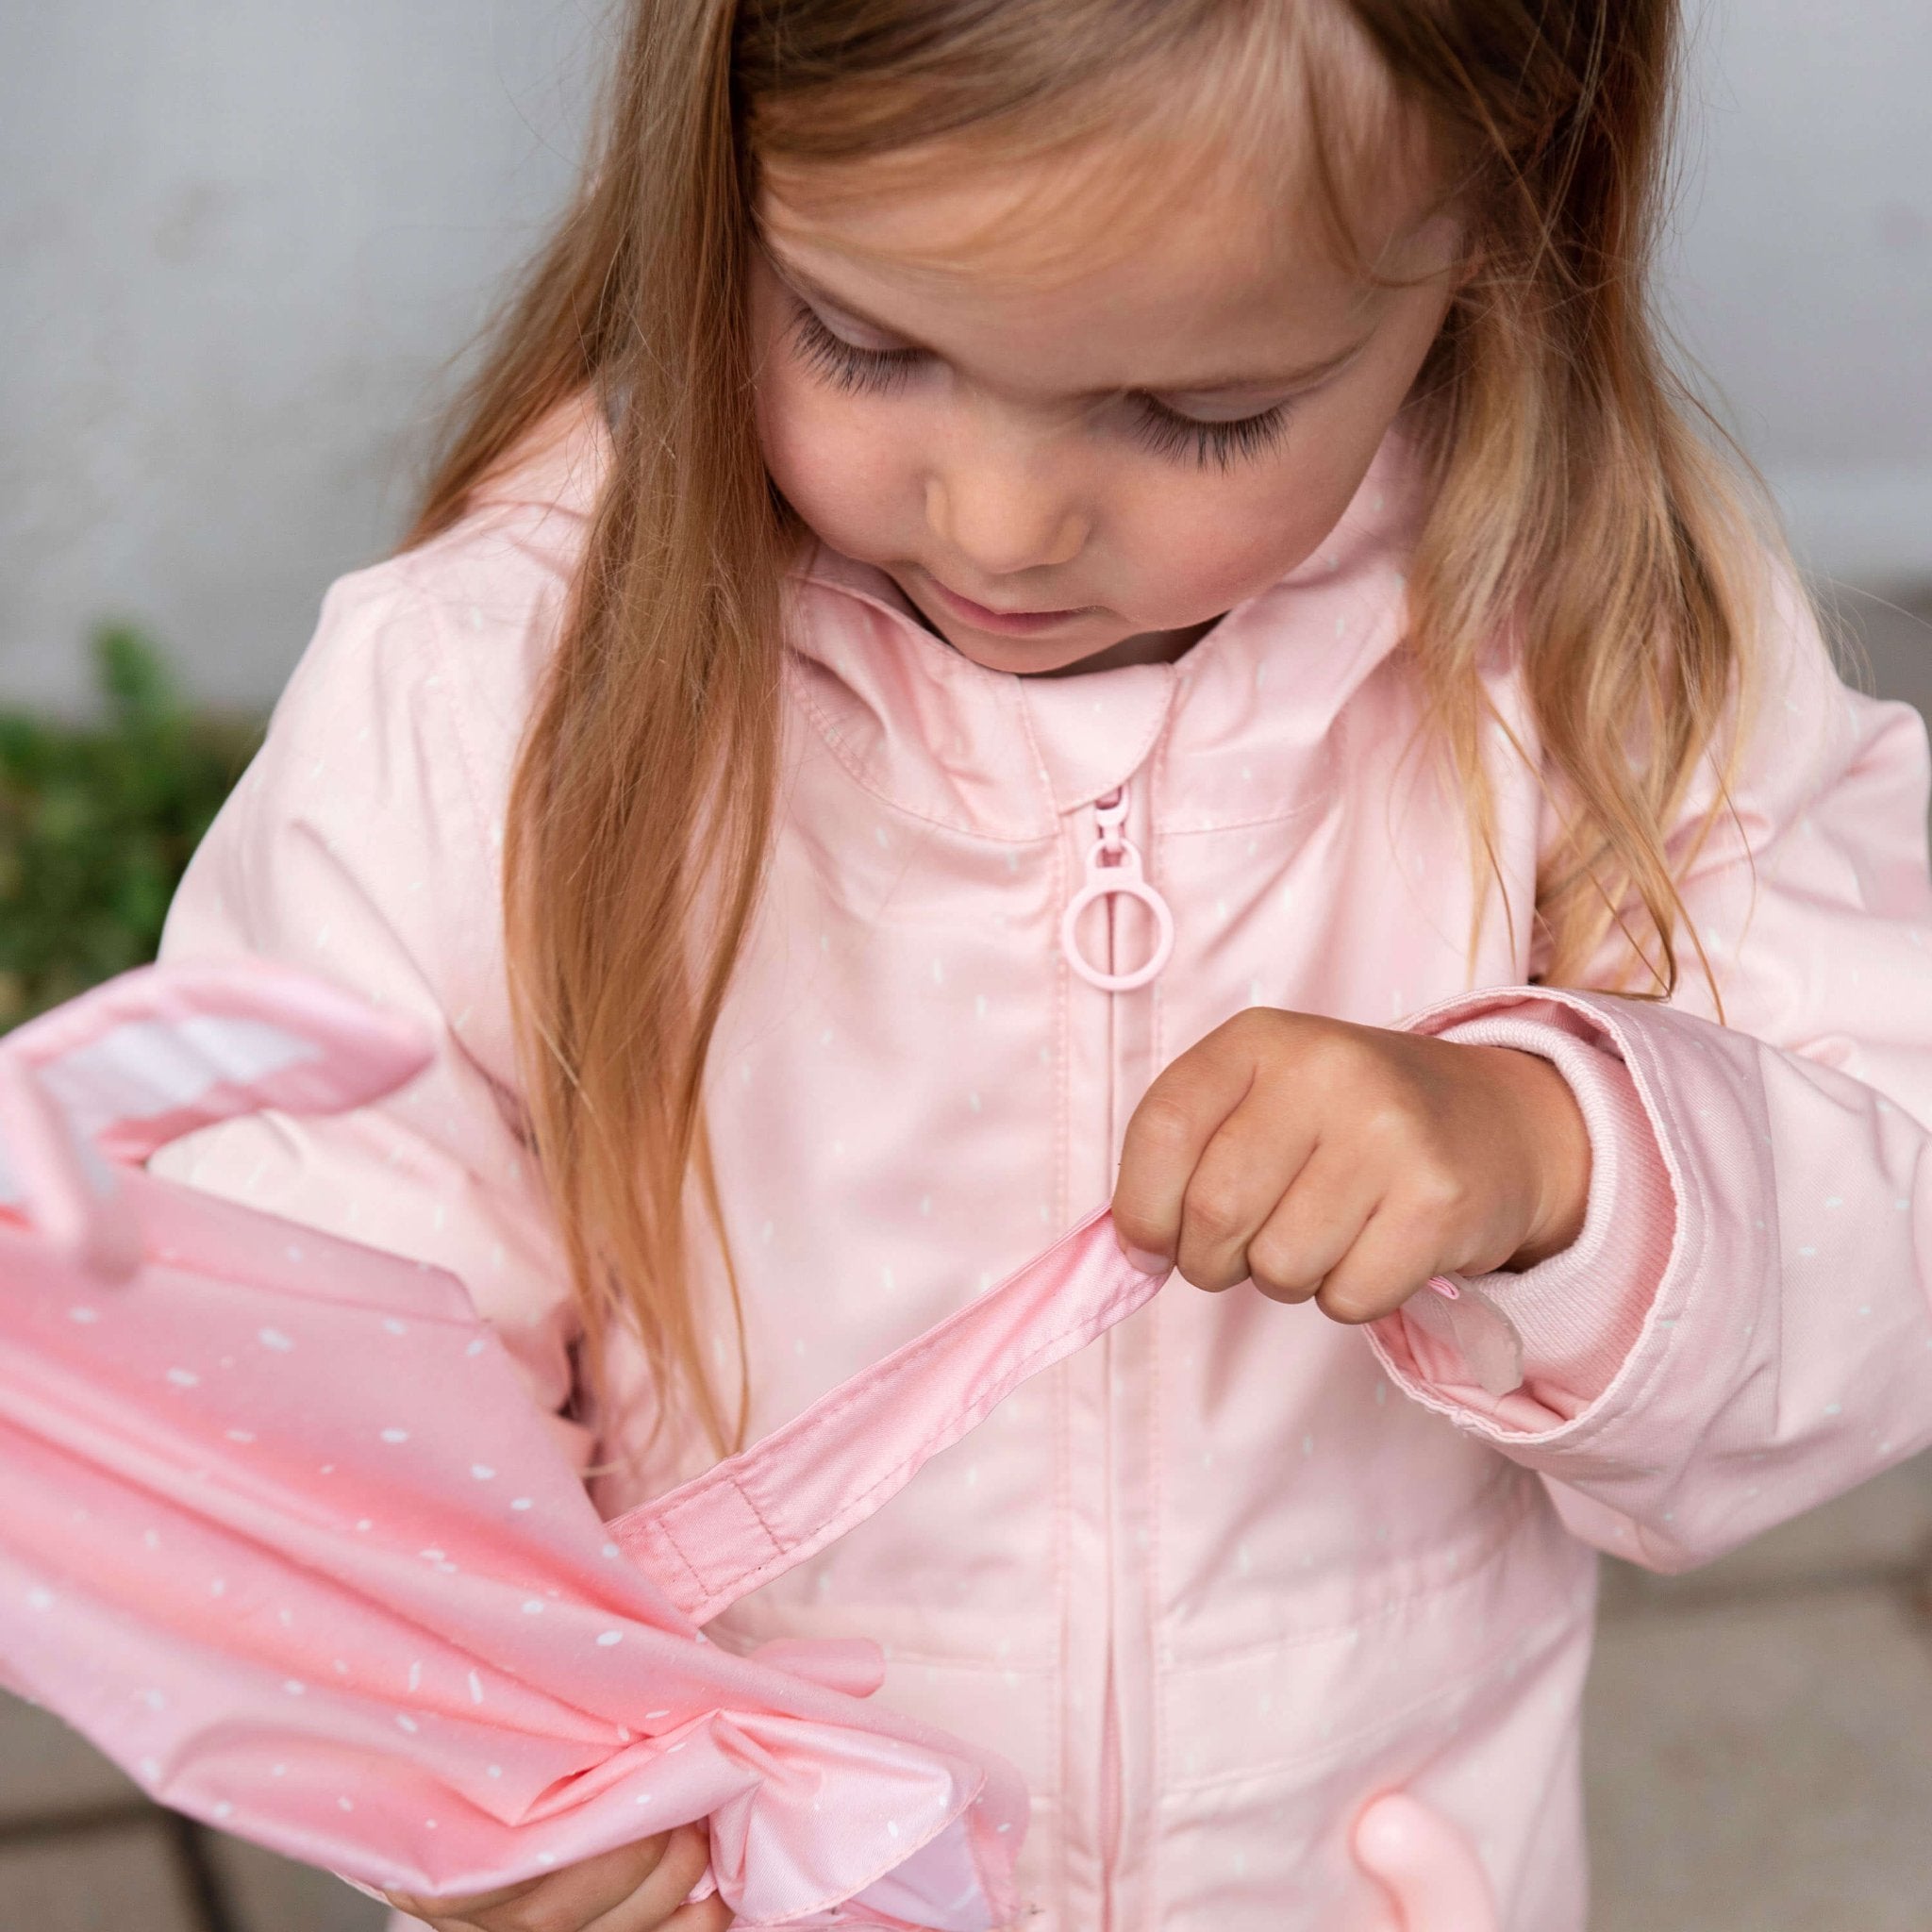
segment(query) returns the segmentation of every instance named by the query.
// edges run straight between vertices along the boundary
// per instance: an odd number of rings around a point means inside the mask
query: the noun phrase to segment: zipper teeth
[[[1103,1341],[1103,1372],[1107,1378],[1104,1412],[1107,1434],[1106,1549],[1108,1565],[1105,1598],[1108,1619],[1102,1690],[1101,1767],[1098,1827],[1101,1859],[1100,1932],[1116,1932],[1115,1878],[1119,1864],[1123,1797],[1121,1716],[1116,1689],[1117,1655],[1118,1519],[1114,1434],[1116,1422],[1112,1379],[1114,1346],[1110,1335]],[[1120,1034],[1119,991],[1108,993],[1107,1132],[1111,1142],[1119,1106]],[[1096,803],[1096,817],[1101,842],[1125,841],[1132,796],[1124,783],[1103,804]],[[1107,901],[1108,971],[1116,972],[1117,900]]]

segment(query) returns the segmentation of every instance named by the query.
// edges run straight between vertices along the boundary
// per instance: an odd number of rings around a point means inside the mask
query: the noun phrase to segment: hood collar
[[[1048,835],[1059,814],[1083,807],[1136,775],[1154,757],[1161,823],[1178,830],[1285,817],[1306,806],[1306,783],[1284,784],[1291,761],[1304,775],[1351,694],[1376,671],[1401,640],[1405,570],[1423,509],[1421,465],[1406,436],[1392,429],[1350,506],[1330,534],[1296,570],[1231,609],[1176,662],[1037,678],[986,669],[928,630],[888,574],[815,543],[789,576],[788,632],[794,686],[824,741],[865,787],[902,810],[988,836],[1027,839]],[[605,417],[588,390],[546,416],[517,454],[475,488],[473,506],[532,507],[589,518],[608,471],[613,447]]]
[[[1037,678],[986,669],[927,629],[888,574],[817,544],[793,574],[791,639],[798,679],[819,730],[864,785],[907,811],[995,836],[1041,837],[1058,815],[1090,804],[1153,763],[1159,822],[1170,829],[1201,829],[1293,815],[1319,791],[1323,747],[1350,695],[1388,659],[1404,633],[1406,568],[1423,509],[1421,464],[1407,438],[1391,431],[1341,520],[1309,557],[1277,582],[1232,608],[1177,661]]]

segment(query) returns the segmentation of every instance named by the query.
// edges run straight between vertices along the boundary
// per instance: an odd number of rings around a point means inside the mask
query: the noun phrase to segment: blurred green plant
[[[156,647],[138,629],[109,625],[96,632],[92,645],[106,717],[99,724],[69,724],[17,711],[0,711],[0,1029],[13,1024],[155,955],[167,908],[191,854],[261,740],[262,723],[256,718],[194,712],[181,704]]]

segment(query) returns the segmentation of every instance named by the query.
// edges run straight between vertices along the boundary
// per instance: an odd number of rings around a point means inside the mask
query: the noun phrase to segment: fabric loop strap
[[[613,1541],[666,1588],[686,1614],[701,1624],[740,1598],[818,1551],[885,1505],[932,1456],[959,1440],[1020,1383],[1067,1357],[1149,1301],[1166,1277],[1141,1272],[1122,1255],[1107,1208],[1092,1213],[1044,1253],[906,1345],[844,1383],[758,1443],[695,1479],[615,1519],[607,1526]]]

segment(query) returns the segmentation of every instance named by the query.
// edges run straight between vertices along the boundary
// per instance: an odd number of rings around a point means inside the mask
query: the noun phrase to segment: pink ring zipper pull
[[[1159,974],[1172,956],[1175,934],[1172,911],[1162,896],[1144,877],[1140,851],[1120,830],[1128,814],[1128,790],[1124,785],[1095,802],[1099,836],[1086,859],[1087,882],[1069,903],[1060,924],[1061,947],[1071,968],[1084,981],[1101,991],[1131,991],[1148,983]],[[1108,973],[1091,963],[1080,949],[1077,927],[1082,914],[1094,903],[1111,896],[1132,897],[1146,908],[1156,925],[1154,952],[1141,966],[1124,974]]]

